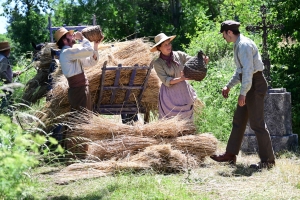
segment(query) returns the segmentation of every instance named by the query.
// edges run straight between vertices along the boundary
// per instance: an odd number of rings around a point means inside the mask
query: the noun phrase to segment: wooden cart
[[[149,122],[149,112],[141,103],[142,97],[148,82],[149,77],[153,66],[141,66],[137,65],[124,67],[120,64],[117,66],[111,66],[107,67],[107,63],[105,60],[102,70],[102,74],[100,80],[99,95],[97,103],[94,106],[94,111],[101,114],[112,115],[131,114],[144,113],[144,122]],[[115,70],[114,85],[105,85],[105,76],[107,71],[111,70]],[[120,84],[120,75],[123,70],[129,70],[131,75],[130,74],[129,80],[127,85]],[[134,81],[139,70],[146,71],[145,75],[144,80],[141,84],[134,84]],[[104,95],[104,91],[107,91],[108,89],[111,93],[110,99],[108,103],[104,104],[102,102]],[[116,97],[120,91],[126,92],[122,103],[116,103]],[[137,99],[133,102],[128,100],[133,90],[138,91]]]

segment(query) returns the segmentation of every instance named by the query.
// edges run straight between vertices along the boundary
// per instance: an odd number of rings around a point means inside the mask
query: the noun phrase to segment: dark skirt
[[[195,91],[190,84],[186,81],[183,81],[168,87],[163,84],[161,85],[159,97],[159,118],[170,118],[178,115],[183,119],[193,119],[193,106],[194,102],[197,98],[196,92]]]

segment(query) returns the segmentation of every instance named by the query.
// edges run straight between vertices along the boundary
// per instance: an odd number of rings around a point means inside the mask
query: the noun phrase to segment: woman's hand
[[[181,76],[180,79],[181,77],[182,81],[187,80],[191,80],[188,78],[186,78],[183,72],[183,71],[180,72]]]
[[[207,56],[205,56],[203,57],[205,64],[208,64],[209,60],[209,57]]]

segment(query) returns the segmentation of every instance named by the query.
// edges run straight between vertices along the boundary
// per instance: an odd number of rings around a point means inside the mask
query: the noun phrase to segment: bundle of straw
[[[75,163],[68,166],[59,172],[55,174],[57,184],[65,184],[71,181],[82,179],[93,178],[97,177],[106,176],[110,174],[118,171],[131,170],[137,171],[144,170],[149,170],[151,169],[157,171],[157,172],[170,173],[178,172],[190,169],[196,168],[199,164],[196,159],[192,156],[188,154],[184,154],[180,151],[172,149],[171,145],[167,144],[163,145],[156,145],[150,146],[146,148],[142,151],[134,155],[127,157],[122,160],[116,161],[111,159],[111,160],[89,163]]]
[[[30,103],[34,103],[41,98],[47,93],[47,91],[48,83],[47,85],[48,75],[49,71],[46,69],[38,69],[37,74],[32,79],[27,82],[25,88],[24,87],[24,92],[22,98],[26,104],[27,103],[30,104]]]
[[[130,157],[129,160],[132,162],[148,163],[153,170],[160,172],[166,172],[168,173],[179,172],[189,168],[194,168],[199,165],[198,164],[197,160],[192,156],[187,154],[186,155],[181,152],[182,151],[172,149],[171,145],[169,144],[166,144],[162,145],[155,145],[145,148],[145,150],[137,154]]]
[[[212,134],[206,133],[205,134],[189,135],[184,136],[175,138],[169,141],[170,143],[173,147],[189,154],[195,155],[197,158],[201,160],[207,156],[210,156],[214,154],[217,148],[218,141],[217,140]]]
[[[54,49],[58,49],[57,45],[55,44],[57,43],[46,43],[44,47],[41,50],[39,54],[40,54],[40,60],[36,61],[36,67],[40,69],[49,69],[51,61],[52,61],[51,52],[51,48]]]
[[[88,159],[97,159],[101,160],[105,159],[109,159],[113,158],[118,159],[126,157],[144,149],[146,147],[160,143],[156,140],[151,138],[138,137],[130,136],[118,136],[113,139],[104,140],[100,140],[92,142],[88,145],[88,149],[87,153],[89,157]]]
[[[185,135],[196,134],[196,129],[195,124],[190,120],[185,120],[181,119],[177,116],[173,118],[164,120],[158,120],[142,125],[137,123],[133,126],[125,124],[118,123],[113,119],[106,118],[103,116],[94,113],[92,117],[87,119],[85,113],[77,113],[70,117],[67,115],[64,117],[66,121],[61,121],[65,126],[69,127],[69,134],[73,137],[87,138],[92,141],[107,139],[111,139],[119,135],[136,136],[158,138],[171,138]],[[72,115],[72,113],[69,114]],[[60,119],[57,120],[60,121]]]
[[[168,139],[164,138],[157,138],[157,139],[149,137],[133,136],[123,135],[117,136],[112,139],[100,140],[88,143],[88,149],[86,152],[82,152],[82,154],[87,153],[89,157],[89,159],[96,160],[110,159],[113,158],[119,159],[135,153],[142,150],[147,147],[158,144],[170,144],[173,148],[194,156],[199,160],[201,160],[207,156],[210,156],[214,154],[217,148],[217,139],[210,134],[198,134],[196,135],[191,135]]]

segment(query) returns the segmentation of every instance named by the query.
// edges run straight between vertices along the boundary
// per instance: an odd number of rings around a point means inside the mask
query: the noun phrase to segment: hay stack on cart
[[[98,51],[100,56],[98,64],[92,67],[85,68],[85,72],[89,81],[89,85],[93,104],[97,103],[98,97],[98,91],[100,84],[103,64],[107,60],[107,67],[112,66],[116,66],[121,63],[123,67],[130,66],[137,64],[140,66],[149,66],[152,60],[156,55],[149,51],[150,44],[146,43],[141,39],[137,39],[131,41],[111,43],[100,46]],[[52,75],[54,84],[51,94],[46,94],[52,98],[47,102],[45,106],[37,116],[46,124],[51,124],[53,119],[70,111],[70,107],[67,94],[68,88],[67,79],[62,74],[60,67],[59,65],[57,69]],[[141,104],[152,112],[156,112],[159,89],[161,83],[156,74],[155,70],[151,70],[147,85],[142,97]],[[105,75],[105,85],[112,85],[115,77],[115,71],[107,71]],[[120,76],[120,84],[128,84],[131,71],[123,71]],[[136,75],[135,84],[143,83],[146,71]],[[109,90],[105,92],[101,104],[104,104],[108,102],[111,94]],[[122,103],[124,95],[122,92],[115,95],[117,96],[116,103]],[[128,100],[134,102],[137,94],[133,91]]]

